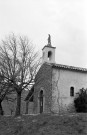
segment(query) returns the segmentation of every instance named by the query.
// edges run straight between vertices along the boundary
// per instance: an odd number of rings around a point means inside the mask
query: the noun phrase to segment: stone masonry
[[[43,112],[45,113],[49,113],[51,109],[51,105],[52,93],[52,67],[49,65],[45,63],[41,66],[41,67],[36,76],[34,90],[34,113],[40,113],[39,98],[39,94],[42,89],[44,94],[43,99]]]

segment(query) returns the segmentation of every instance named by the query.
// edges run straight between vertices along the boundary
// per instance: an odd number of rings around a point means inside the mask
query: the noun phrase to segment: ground
[[[20,117],[17,118],[9,116],[1,116],[0,119],[0,135],[87,135],[87,115],[86,113],[84,114],[77,114],[61,115],[46,114],[38,115],[33,115],[35,116],[28,115],[24,115]]]

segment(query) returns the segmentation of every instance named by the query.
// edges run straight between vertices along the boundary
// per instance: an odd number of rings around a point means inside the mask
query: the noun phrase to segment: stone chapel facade
[[[79,90],[80,89],[84,87],[85,88],[87,88],[87,69],[83,68],[76,67],[64,65],[58,64],[55,63],[55,50],[56,48],[51,45],[51,40],[49,39],[47,45],[43,47],[42,51],[43,55],[42,60],[42,65],[37,74],[35,78],[35,83],[31,90],[28,94],[25,100],[28,106],[27,113],[36,113],[34,114],[43,113],[58,113],[67,112],[71,112],[75,111],[74,106],[74,98]]]

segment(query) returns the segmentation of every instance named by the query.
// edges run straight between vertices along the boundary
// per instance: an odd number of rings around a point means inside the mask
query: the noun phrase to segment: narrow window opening
[[[73,98],[74,94],[74,87],[70,87],[70,96],[72,96]]]
[[[52,56],[52,52],[50,50],[48,53],[48,60],[51,60]]]
[[[40,93],[40,97],[43,97],[43,90],[41,90]]]
[[[40,93],[40,113],[44,112],[43,111],[43,90],[41,90]]]

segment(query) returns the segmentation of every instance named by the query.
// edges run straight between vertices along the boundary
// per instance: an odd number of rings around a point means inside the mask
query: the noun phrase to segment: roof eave
[[[83,68],[71,66],[58,64],[52,64],[52,67],[55,68],[59,68],[68,70],[72,70],[82,72],[87,72],[87,69],[85,68]]]

